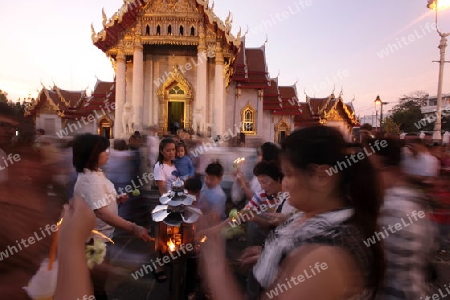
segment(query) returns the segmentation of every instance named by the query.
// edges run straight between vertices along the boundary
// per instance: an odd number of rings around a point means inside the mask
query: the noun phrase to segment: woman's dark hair
[[[267,143],[262,144],[260,148],[261,148],[262,160],[265,161],[278,161],[279,159],[280,148],[275,144],[270,142],[265,142]]]
[[[308,171],[311,165],[328,165],[331,167],[338,168],[336,166],[344,164],[345,168],[340,168],[341,171],[334,174],[340,176],[338,188],[341,195],[344,199],[348,199],[349,203],[354,209],[355,213],[353,219],[356,225],[360,228],[365,240],[373,236],[374,232],[378,232],[377,219],[381,204],[381,192],[379,182],[374,169],[366,156],[355,163],[347,165],[345,163],[350,161],[347,144],[342,135],[337,129],[325,126],[313,126],[294,131],[291,135],[287,136],[281,145],[281,158],[289,162],[294,168],[304,171]],[[379,288],[384,275],[384,258],[381,243],[376,243],[370,247],[374,259],[372,263],[371,278],[370,282],[376,290]]]
[[[159,146],[159,150],[157,162],[159,162],[161,166],[162,164],[163,166],[163,156],[161,152],[163,151],[164,147],[168,144],[172,144],[176,145],[176,143],[174,139],[172,138],[163,138],[160,142]]]
[[[276,161],[266,161],[262,160],[262,161],[255,165],[254,169],[253,170],[253,174],[256,176],[262,175],[266,175],[270,177],[274,180],[280,183],[283,178],[283,174],[280,166],[278,162]]]
[[[107,149],[110,145],[109,140],[103,136],[87,133],[75,137],[73,143],[73,164],[77,172],[81,173],[86,168],[95,172],[98,168],[98,163],[99,155]]]

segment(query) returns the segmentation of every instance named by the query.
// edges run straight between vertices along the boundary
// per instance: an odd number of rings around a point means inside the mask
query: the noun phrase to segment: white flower
[[[87,245],[86,248],[86,254],[87,264],[90,269],[92,269],[95,263],[96,264],[101,264],[103,261],[106,254],[106,243],[102,240],[98,239],[94,239],[94,241],[93,245]]]

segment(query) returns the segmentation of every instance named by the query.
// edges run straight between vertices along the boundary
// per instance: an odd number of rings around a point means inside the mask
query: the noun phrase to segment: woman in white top
[[[130,232],[145,241],[151,241],[152,239],[148,234],[146,229],[122,218],[118,214],[118,203],[124,202],[128,199],[128,195],[118,195],[111,181],[106,178],[100,167],[108,162],[109,154],[109,141],[104,137],[98,135],[86,134],[77,136],[74,140],[73,149],[73,164],[76,169],[78,176],[74,189],[74,196],[82,197],[94,212],[97,218],[95,227],[94,229],[100,232],[109,238],[113,238],[114,228],[117,227]]]
[[[161,195],[172,189],[171,188],[172,184],[179,176],[176,168],[174,162],[176,151],[175,141],[171,138],[165,138],[161,140],[159,147],[159,153],[157,162],[154,167],[154,177],[160,193]]]

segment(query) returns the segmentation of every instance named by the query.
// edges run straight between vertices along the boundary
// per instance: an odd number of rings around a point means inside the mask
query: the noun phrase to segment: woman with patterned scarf
[[[254,276],[262,287],[260,299],[270,299],[276,297],[280,299],[373,299],[382,280],[384,271],[383,252],[380,243],[367,247],[363,242],[377,230],[377,218],[380,207],[380,192],[374,170],[367,159],[352,162],[358,153],[351,153],[343,137],[337,129],[324,126],[314,126],[295,131],[282,142],[281,162],[284,175],[283,184],[290,196],[289,203],[300,211],[274,230],[267,238],[261,255],[253,270]],[[222,239],[218,236],[210,236],[204,244],[202,253],[208,285],[214,299],[245,299],[231,275],[224,253]],[[330,170],[337,165],[341,167],[336,173]]]

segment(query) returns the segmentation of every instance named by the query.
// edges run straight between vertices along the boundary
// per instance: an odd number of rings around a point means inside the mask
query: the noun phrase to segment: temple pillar
[[[119,138],[124,134],[123,130],[122,121],[123,107],[125,102],[126,96],[126,71],[125,56],[123,50],[119,49],[116,58],[115,90],[115,112],[114,133],[113,131],[114,138]]]
[[[212,108],[213,112],[214,134],[222,136],[226,132],[225,127],[225,108],[224,71],[224,58],[222,48],[219,41],[217,42],[215,52],[215,93]]]
[[[143,120],[143,91],[144,93],[143,80],[144,71],[143,62],[143,47],[141,44],[139,38],[135,42],[133,56],[133,70],[132,93],[133,119],[134,130],[142,130]]]
[[[196,94],[194,104],[194,110],[193,114],[194,120],[193,125],[198,128],[193,128],[194,132],[205,133],[206,129],[205,124],[207,116],[206,106],[207,90],[207,67],[208,59],[206,53],[206,43],[204,29],[203,27],[199,27],[199,36],[200,38],[198,47],[197,60],[197,73],[196,90]]]
[[[258,89],[258,94],[256,110],[256,134],[260,136],[263,136],[263,106],[264,90],[260,89],[259,91]]]
[[[148,125],[153,125],[155,124],[157,120],[157,116],[158,102],[155,96],[155,89],[153,79],[154,75],[153,68],[154,70],[153,55],[147,55],[147,59],[150,66],[149,67],[147,71],[148,73],[148,81],[147,81],[149,85],[149,99],[147,99],[148,103]]]

